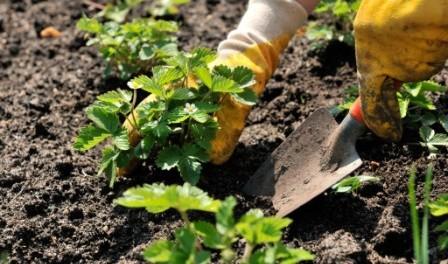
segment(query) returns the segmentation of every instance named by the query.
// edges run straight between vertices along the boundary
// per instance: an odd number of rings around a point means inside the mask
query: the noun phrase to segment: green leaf
[[[239,102],[246,105],[252,106],[256,104],[258,99],[257,95],[251,90],[247,88],[242,92],[240,93],[233,93],[232,95],[234,99],[235,99]]]
[[[208,194],[198,188],[186,183],[182,186],[176,185],[166,186],[163,184],[156,184],[147,185],[146,183],[143,187],[131,188],[124,192],[123,196],[115,200],[115,203],[130,208],[145,208],[148,212],[155,213],[160,213],[172,208],[182,212],[186,212],[190,210],[195,210],[209,212],[216,212],[220,206],[220,202],[209,197]]]
[[[81,17],[83,18],[79,19],[76,25],[76,27],[80,30],[85,31],[89,33],[93,33],[96,34],[101,32],[103,28],[102,24],[97,20],[93,18]]]
[[[216,120],[210,119],[205,123],[201,124],[202,123],[192,123],[190,129],[191,129],[191,133],[194,138],[196,143],[203,148],[207,150],[210,149],[211,145],[211,141],[214,139],[219,128],[219,125]]]
[[[222,241],[222,234],[218,233],[217,229],[211,224],[207,222],[203,221],[193,222],[193,228],[198,235],[203,238],[203,242],[207,247],[215,249],[222,249],[226,248],[226,246]]]
[[[209,263],[211,255],[210,252],[202,250],[196,250],[196,238],[193,232],[186,228],[182,228],[176,231],[176,246],[172,254],[171,263],[177,263],[181,264],[185,263],[190,264],[202,264]]]
[[[230,196],[229,196],[222,202],[220,207],[215,215],[216,219],[216,225],[217,231],[221,234],[226,234],[230,232],[234,227],[235,225],[235,221],[233,211],[237,203],[235,198]]]
[[[448,235],[443,235],[438,238],[438,243],[439,247],[441,250],[445,250],[448,249]]]
[[[155,53],[153,49],[153,48],[148,45],[143,45],[139,52],[139,59],[145,61],[145,60],[149,60],[155,57]]]
[[[162,66],[158,66],[153,68],[153,79],[160,85],[164,85],[170,83],[171,83],[184,77],[183,73],[177,69],[173,67]]]
[[[113,113],[111,113],[102,108],[98,107],[88,107],[86,110],[87,115],[90,120],[99,128],[112,134],[114,134],[118,129],[120,125],[120,123],[117,115]]]
[[[240,88],[245,88],[251,86],[255,83],[254,80],[254,74],[249,68],[241,66],[237,66],[233,71],[233,74],[232,79],[242,87]]]
[[[434,136],[435,134],[435,131],[431,128],[427,126],[422,126],[419,131],[419,134],[422,140],[427,143],[428,141],[429,143]]]
[[[445,221],[441,224],[437,226],[434,230],[434,231],[439,232],[444,232],[448,231],[448,220]],[[445,210],[445,214],[447,214],[448,212],[448,210],[444,209]],[[443,213],[442,215],[444,215]],[[430,208],[431,210],[431,207]]]
[[[216,75],[217,76],[213,76],[212,84],[212,88],[210,89],[214,92],[231,93],[238,93],[243,92],[243,89],[239,87],[238,86],[233,80],[229,79],[226,78],[222,76]]]
[[[448,194],[444,194],[437,198],[437,200],[429,204],[429,207],[432,215],[434,216],[438,216],[447,215],[448,213]]]
[[[135,83],[135,84],[139,86],[144,90],[159,97],[164,97],[163,88],[161,85],[152,79],[145,75],[141,75],[131,80]]]
[[[200,102],[195,103],[195,104],[198,110],[202,112],[211,113],[217,112],[220,108],[220,106],[216,104],[215,104]]]
[[[164,170],[169,170],[177,166],[182,158],[182,152],[180,148],[176,146],[170,146],[162,149],[159,153],[156,160],[156,165],[160,168]]]
[[[153,147],[155,142],[155,138],[151,135],[148,135],[143,138],[136,147],[134,151],[135,155],[138,159],[145,160],[148,158],[151,151]]]
[[[364,184],[374,182],[378,182],[381,180],[377,177],[371,176],[352,176],[354,177],[349,177],[342,180],[336,184],[332,186],[332,189],[337,193],[350,193],[355,192]]]
[[[172,242],[164,240],[160,240],[153,243],[144,250],[143,255],[145,261],[153,263],[169,263],[169,262],[171,258],[174,245]]]
[[[89,150],[97,145],[106,139],[110,136],[110,133],[94,126],[93,125],[89,125],[89,126],[82,128],[75,140],[74,147],[76,149],[80,151],[85,151]]]
[[[263,213],[259,210],[251,210],[244,215],[239,221],[236,225],[236,228],[241,235],[252,245],[259,245],[259,244],[276,242],[280,240],[282,234],[282,230],[290,224],[292,220],[286,218],[268,217],[263,217]]]
[[[406,96],[407,95],[400,92],[397,92],[397,96],[400,112],[400,114],[401,118],[405,118],[407,115],[408,110],[410,102],[410,98]]]
[[[194,69],[194,71],[196,75],[208,88],[212,88],[212,76],[208,68],[206,67],[198,67]]]
[[[448,133],[448,115],[440,115],[439,118],[439,122],[447,133]]]
[[[111,147],[107,147],[103,149],[102,158],[100,165],[99,172],[98,170],[98,175],[102,174],[103,172],[105,173],[109,180],[109,187],[112,189],[116,178],[117,168],[117,164],[116,160],[120,154],[120,152]]]
[[[194,120],[200,123],[205,123],[211,118],[206,112],[200,111],[196,111],[196,112],[190,115]]]
[[[258,250],[253,253],[249,261],[249,264],[273,264],[277,263],[288,264],[294,264],[299,263],[303,261],[310,261],[314,259],[314,255],[303,249],[289,248],[279,242],[272,246],[270,246]]]
[[[430,112],[426,112],[423,114],[422,121],[422,125],[425,126],[431,126],[437,122],[438,121],[436,116]]]
[[[142,126],[141,130],[144,135],[153,135],[157,138],[163,141],[167,138],[172,131],[172,130],[165,121],[152,121],[146,123]]]
[[[218,65],[213,68],[213,73],[214,75],[218,75],[229,79],[232,79],[232,69],[229,67],[225,65]]]
[[[184,157],[189,159],[193,159],[205,162],[209,161],[208,153],[198,146],[194,144],[185,144],[182,148],[182,152]]]
[[[118,131],[119,132],[114,133],[112,137],[114,145],[119,149],[122,150],[128,150],[130,149],[130,145],[128,135],[128,133],[126,129],[123,128]]]
[[[185,159],[181,159],[177,165],[179,171],[182,178],[187,182],[193,185],[197,184],[199,180],[201,175],[202,167],[201,163],[194,159],[190,159],[186,158]]]
[[[169,112],[167,115],[167,121],[170,123],[181,123],[188,119],[190,116],[189,114],[185,112],[183,107],[177,107]]]
[[[177,100],[190,100],[195,98],[196,97],[195,93],[191,90],[187,88],[179,88],[171,90],[171,94],[168,96],[170,99]]]
[[[129,102],[132,100],[132,96],[133,96],[132,92],[126,90],[118,89],[116,90],[107,92],[98,96],[97,97],[98,100],[106,103],[110,103],[118,107],[124,102]]]

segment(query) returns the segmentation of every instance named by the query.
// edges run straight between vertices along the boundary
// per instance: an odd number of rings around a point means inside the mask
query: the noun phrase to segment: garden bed
[[[160,171],[149,161],[130,177],[119,181],[113,189],[109,189],[107,179],[95,176],[100,155],[98,150],[82,155],[72,149],[73,138],[88,121],[83,111],[101,92],[125,86],[119,79],[104,80],[102,60],[95,49],[86,47],[82,35],[75,28],[76,19],[93,12],[80,0],[22,0],[0,4],[0,251],[9,252],[11,263],[141,263],[141,250],[151,242],[170,235],[182,222],[175,213],[152,215],[144,211],[113,207],[112,202],[127,188],[147,182],[164,181],[168,183],[179,183],[179,178],[172,174]],[[355,195],[326,192],[289,216],[295,221],[285,232],[284,242],[292,246],[306,248],[316,255],[315,263],[411,263],[413,255],[407,194],[408,169],[415,163],[419,169],[418,194],[421,194],[424,170],[429,162],[427,152],[422,148],[408,145],[403,142],[417,142],[417,136],[408,133],[400,144],[386,143],[369,134],[358,142],[358,149],[364,164],[355,174],[377,175],[382,182],[367,186]],[[248,118],[247,124],[234,155],[224,166],[206,166],[199,186],[213,197],[220,198],[235,194],[239,201],[239,212],[255,206],[270,211],[269,200],[244,196],[240,190],[249,177],[276,146],[313,111],[321,107],[329,107],[341,102],[345,88],[356,83],[356,70],[354,66],[354,50],[342,43],[333,42],[317,55],[310,52],[308,39],[296,38],[285,51],[278,69],[269,83],[263,96]],[[176,18],[181,23],[180,46],[186,49],[199,45],[214,48],[237,23],[244,10],[244,1],[210,1],[200,0],[185,6]],[[448,191],[448,154],[444,149],[435,161],[433,197]],[[52,25],[64,32],[61,37],[54,39],[41,39],[38,34],[43,28]],[[430,233],[431,253],[435,263],[448,257],[436,250],[436,233]],[[448,85],[448,72],[444,71],[434,79],[444,85]],[[448,97],[442,97],[437,100],[439,108],[447,105]],[[432,220],[431,229],[438,223]]]

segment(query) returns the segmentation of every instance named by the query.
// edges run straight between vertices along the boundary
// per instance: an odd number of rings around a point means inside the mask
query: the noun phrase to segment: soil
[[[104,80],[102,73],[104,66],[95,49],[86,47],[81,34],[75,30],[75,22],[83,13],[91,15],[94,11],[80,0],[13,0],[0,1],[0,252],[7,251],[11,263],[142,263],[141,250],[152,241],[169,236],[181,223],[179,217],[171,212],[153,216],[141,210],[130,210],[112,206],[112,201],[129,187],[152,181],[180,182],[177,177],[157,170],[148,161],[132,177],[120,180],[114,189],[109,189],[105,177],[95,177],[100,153],[97,149],[84,155],[73,150],[72,141],[80,127],[88,122],[83,110],[98,94],[124,84],[114,79]],[[284,240],[288,245],[307,248],[316,255],[315,263],[412,263],[412,246],[407,198],[408,169],[415,163],[419,169],[418,192],[420,201],[424,170],[429,162],[426,150],[405,143],[416,141],[416,135],[409,132],[400,144],[385,143],[368,133],[357,145],[364,164],[355,174],[377,175],[382,182],[365,187],[355,195],[339,195],[328,191],[290,215],[294,222],[285,233]],[[353,49],[337,42],[332,43],[317,54],[310,52],[308,40],[297,37],[286,50],[279,66],[260,101],[249,116],[246,129],[232,158],[223,166],[206,166],[201,187],[217,199],[234,194],[239,200],[238,213],[257,206],[270,211],[270,203],[267,199],[244,196],[241,191],[242,186],[270,152],[313,111],[321,107],[328,107],[342,101],[344,88],[356,84]],[[182,46],[187,49],[199,45],[214,48],[236,24],[244,10],[244,1],[232,0],[197,0],[182,9],[181,14],[174,17],[183,25],[179,36]],[[433,197],[448,191],[448,155],[445,150],[435,161]],[[38,36],[42,28],[52,25],[62,31],[62,36],[55,39],[43,39]],[[431,233],[430,251],[434,263],[447,259],[448,255],[436,250],[436,233]],[[446,70],[434,78],[440,83],[448,84],[448,75]],[[447,97],[438,99],[440,106],[446,105]],[[435,219],[431,224],[431,229],[441,221]]]

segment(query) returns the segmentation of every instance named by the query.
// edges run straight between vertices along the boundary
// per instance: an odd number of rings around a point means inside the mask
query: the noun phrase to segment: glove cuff
[[[254,45],[273,42],[286,36],[290,38],[294,35],[298,28],[305,24],[308,14],[304,7],[295,0],[250,0],[247,10],[236,30],[232,31],[226,40],[221,43],[218,48],[218,54],[220,58],[225,58],[235,53],[241,53],[245,51],[250,47]]]

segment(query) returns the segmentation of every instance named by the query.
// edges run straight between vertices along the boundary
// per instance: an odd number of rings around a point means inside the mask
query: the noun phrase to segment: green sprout
[[[121,79],[127,80],[132,76],[139,73],[148,73],[153,66],[159,65],[167,58],[177,53],[177,46],[175,34],[178,30],[177,23],[168,21],[148,19],[138,19],[128,23],[120,24],[116,22],[110,22],[102,23],[94,18],[83,17],[77,23],[77,28],[82,31],[86,32],[89,38],[87,45],[96,47],[102,55],[106,63],[105,75],[108,76],[114,71],[118,74]]]
[[[298,263],[302,261],[313,260],[314,256],[304,249],[289,248],[280,241],[283,231],[292,221],[286,218],[270,217],[265,217],[260,209],[251,210],[238,219],[234,218],[234,210],[237,200],[233,197],[229,197],[222,201],[210,198],[205,192],[185,182],[184,186],[156,184],[148,185],[127,190],[122,197],[115,200],[116,204],[130,208],[144,208],[151,213],[161,213],[169,209],[177,210],[184,222],[184,226],[175,231],[175,241],[161,240],[154,242],[143,251],[143,258],[150,263],[171,263],[175,264],[192,263],[211,263],[211,251],[219,252],[219,259],[224,263],[241,263],[254,264],[277,263]],[[200,221],[191,222],[187,212],[192,210],[213,213],[215,217],[215,223]],[[233,248],[238,241],[244,241],[246,245],[244,255],[239,259]]]
[[[332,186],[332,189],[337,193],[356,193],[362,186],[366,184],[375,182],[379,182],[381,180],[377,177],[371,176],[367,176],[361,175],[363,176],[355,176],[346,178],[342,180],[336,184]]]

